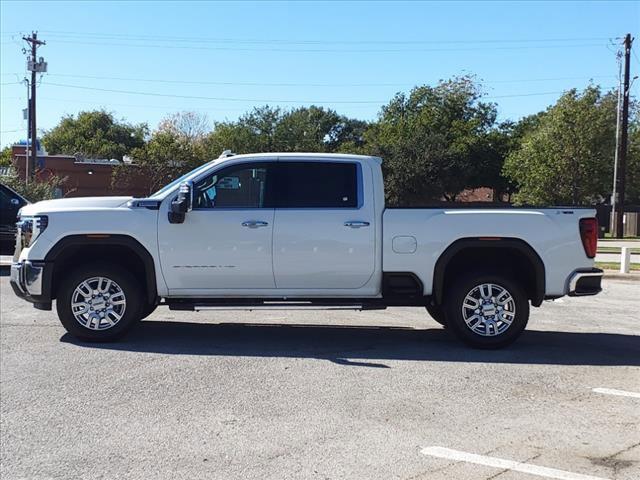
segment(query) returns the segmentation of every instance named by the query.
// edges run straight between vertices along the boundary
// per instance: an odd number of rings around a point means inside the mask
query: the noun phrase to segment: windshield
[[[189,177],[202,171],[209,167],[209,166],[215,162],[215,159],[202,165],[193,170],[190,171],[168,184],[159,190],[148,197],[149,198],[153,198],[161,196],[185,180]]]

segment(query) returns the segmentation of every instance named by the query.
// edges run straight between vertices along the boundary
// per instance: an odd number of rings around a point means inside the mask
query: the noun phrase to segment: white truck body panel
[[[546,295],[553,296],[566,294],[567,279],[575,269],[593,267],[593,260],[586,257],[578,232],[578,222],[580,218],[596,216],[594,210],[555,209],[533,210],[508,209],[502,210],[469,209],[386,209],[383,218],[384,229],[383,246],[383,271],[414,272],[423,282],[425,295],[431,295],[434,269],[437,261],[448,246],[459,239],[473,237],[495,237],[519,239],[529,244],[542,260],[545,266]],[[414,254],[393,252],[393,239],[399,236],[410,236],[416,238],[417,248]]]
[[[578,219],[596,215],[591,209],[461,209],[455,208],[385,209],[382,175],[379,158],[353,155],[305,154],[259,154],[235,156],[212,162],[185,176],[185,180],[192,180],[222,167],[240,162],[289,160],[356,162],[361,168],[361,205],[355,209],[217,209],[188,212],[183,224],[170,224],[166,217],[179,187],[178,183],[150,198],[161,201],[159,210],[129,206],[129,197],[74,198],[40,202],[23,207],[21,216],[48,215],[48,227],[32,246],[21,251],[17,260],[43,260],[50,249],[65,236],[99,234],[126,235],[135,239],[152,255],[159,297],[175,297],[381,297],[382,272],[412,272],[422,281],[425,296],[432,294],[435,265],[441,254],[456,240],[467,238],[496,237],[520,239],[532,247],[545,265],[546,296],[559,296],[567,293],[569,276],[577,269],[593,267],[593,260],[586,257],[579,233]],[[265,221],[268,225],[263,228],[244,228],[241,223],[253,220]],[[348,228],[345,222],[369,222],[369,227]]]

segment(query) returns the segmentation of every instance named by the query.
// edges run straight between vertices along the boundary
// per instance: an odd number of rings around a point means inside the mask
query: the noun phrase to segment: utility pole
[[[37,39],[37,32],[32,32],[31,37],[22,37],[30,46],[30,55],[27,62],[27,70],[31,72],[31,76],[30,85],[31,93],[29,101],[29,124],[28,128],[30,140],[27,140],[27,150],[30,142],[30,158],[27,159],[28,167],[26,171],[25,180],[28,181],[28,177],[33,177],[35,171],[37,158],[37,141],[36,118],[36,73],[45,73],[47,70],[47,64],[42,57],[38,60],[36,56],[38,47],[47,43]]]
[[[618,79],[618,90],[616,108],[616,122],[615,141],[614,164],[613,183],[611,201],[612,209],[609,224],[612,237],[616,237],[617,205],[617,181],[618,177],[617,173],[618,169],[618,146],[619,142],[621,114],[622,94],[622,52],[618,51],[616,56],[618,61],[619,68]]]
[[[629,99],[630,89],[630,56],[633,39],[631,38],[631,34],[626,34],[624,41],[624,73],[622,91],[622,104],[620,126],[620,130],[617,139],[616,151],[618,163],[616,171],[615,185],[616,185],[614,202],[615,222],[615,238],[622,238],[624,234],[624,225],[623,221],[624,215],[625,190],[626,182],[626,167],[628,135]]]

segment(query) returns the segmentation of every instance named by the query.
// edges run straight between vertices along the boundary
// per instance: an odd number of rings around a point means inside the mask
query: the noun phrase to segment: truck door
[[[274,275],[277,289],[357,289],[365,285],[373,273],[375,264],[375,247],[374,208],[372,198],[365,199],[363,184],[363,166],[357,161],[284,161],[280,160],[275,177],[276,202],[273,254]]]
[[[275,287],[272,264],[272,245],[274,209],[267,206],[268,185],[271,175],[271,162],[250,162],[237,164],[218,170],[195,182],[193,190],[193,209],[186,214],[184,224],[171,224],[163,215],[159,219],[159,244],[163,275],[171,294],[208,295],[224,290],[266,289]]]

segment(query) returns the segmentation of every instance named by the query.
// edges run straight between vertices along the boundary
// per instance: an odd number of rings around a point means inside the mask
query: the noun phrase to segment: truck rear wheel
[[[433,320],[445,327],[447,324],[445,316],[445,311],[441,305],[427,305],[425,308],[430,316],[431,316]]]
[[[81,340],[99,342],[113,341],[125,334],[140,318],[142,310],[142,292],[135,278],[128,272],[118,266],[97,263],[83,266],[66,276],[58,291],[56,306],[58,315],[62,324],[69,333]]]
[[[525,328],[529,317],[529,304],[528,299],[520,285],[504,274],[468,274],[461,278],[455,280],[447,292],[445,303],[445,308],[448,325],[455,334],[463,341],[472,347],[489,349],[505,347],[515,341]]]

